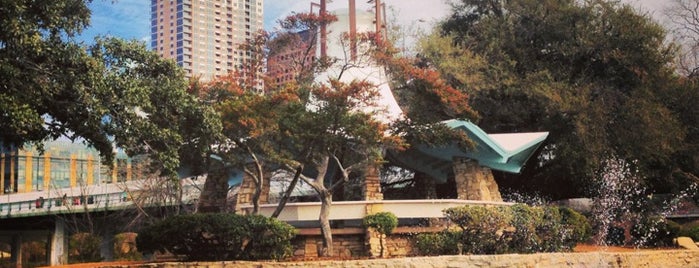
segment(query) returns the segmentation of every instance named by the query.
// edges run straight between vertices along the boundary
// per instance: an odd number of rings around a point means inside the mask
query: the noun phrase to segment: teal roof
[[[470,150],[464,150],[455,143],[436,147],[425,145],[418,145],[405,151],[396,152],[396,151],[389,152],[389,159],[401,166],[428,174],[439,182],[445,182],[452,171],[452,163],[454,158],[467,158],[475,160],[481,165],[496,170],[512,173],[519,173],[526,162],[548,136],[548,132],[497,134],[488,134],[476,125],[468,121],[460,120],[449,120],[442,123],[453,129],[464,131],[474,144],[474,148]]]

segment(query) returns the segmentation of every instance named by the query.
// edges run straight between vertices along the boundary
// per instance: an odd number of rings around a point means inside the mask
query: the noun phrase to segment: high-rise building
[[[223,75],[242,69],[246,62],[251,57],[250,52],[240,50],[238,46],[255,37],[258,31],[263,30],[263,0],[151,0],[151,47],[163,57],[175,59],[178,65],[183,66],[188,77],[199,77],[204,80],[209,80],[214,77]],[[257,86],[262,87],[261,80]]]

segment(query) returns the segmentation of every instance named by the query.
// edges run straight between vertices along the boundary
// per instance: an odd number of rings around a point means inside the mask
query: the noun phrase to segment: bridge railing
[[[507,202],[484,201],[449,199],[425,199],[423,200],[380,200],[358,201],[337,201],[332,203],[332,209],[329,215],[329,220],[362,220],[367,214],[367,207],[371,207],[373,211],[388,211],[393,213],[400,219],[423,218],[444,218],[443,209],[468,205],[493,206],[509,206],[515,204]],[[302,203],[288,203],[277,219],[288,222],[296,222],[317,221],[320,212],[321,202],[306,202]],[[278,204],[261,204],[259,210],[260,215],[270,216],[276,208]],[[241,210],[245,213],[251,213],[253,208],[252,205],[242,205]]]
[[[41,215],[75,213],[98,211],[108,211],[124,209],[137,205],[146,206],[161,205],[169,203],[164,201],[142,195],[146,192],[136,183],[129,183],[120,185],[108,185],[84,187],[80,189],[74,188],[56,189],[50,192],[37,192],[6,195],[0,196],[0,217],[25,217]],[[198,199],[200,186],[196,183],[184,183],[182,187],[182,202],[191,203]],[[3,200],[6,196],[8,200]]]

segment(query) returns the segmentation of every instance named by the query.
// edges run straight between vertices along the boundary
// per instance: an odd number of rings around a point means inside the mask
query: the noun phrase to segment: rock
[[[698,247],[690,237],[679,237],[675,239],[676,244],[681,247],[686,249],[695,250],[699,250],[699,245]]]

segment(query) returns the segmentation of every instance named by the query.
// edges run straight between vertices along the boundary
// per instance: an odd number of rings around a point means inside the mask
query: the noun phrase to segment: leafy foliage
[[[392,233],[395,228],[398,224],[398,219],[393,213],[389,212],[380,212],[375,214],[367,215],[363,220],[364,226],[373,228],[379,233],[384,235]]]
[[[503,230],[509,227],[513,215],[508,213],[505,207],[465,206],[446,209],[444,213],[449,220],[461,228],[461,235],[460,242],[463,246],[463,251],[475,254],[487,254],[504,253],[507,249],[503,241]]]
[[[587,240],[591,233],[591,227],[584,216],[570,209],[547,206],[530,206],[522,204],[507,207],[464,206],[446,209],[445,214],[449,220],[460,227],[458,242],[466,253],[479,254],[522,253],[569,251],[579,242]],[[447,243],[452,243],[445,237],[436,237]],[[439,249],[445,246],[435,245],[434,249]]]
[[[77,43],[71,38],[88,26],[90,15],[86,0],[51,1],[4,1],[0,7],[0,80],[0,127],[4,130],[0,135],[3,144],[21,147],[28,142],[39,144],[44,140],[64,136],[87,143],[99,151],[105,164],[112,164],[114,147],[124,149],[129,155],[146,154],[152,157],[154,167],[166,175],[175,175],[181,155],[200,160],[221,127],[212,110],[202,105],[194,98],[186,93],[186,85],[182,71],[174,63],[161,58],[136,41],[125,41],[114,38],[99,38],[89,49]]]
[[[691,238],[695,241],[699,241],[699,226],[693,226],[695,227],[682,228],[679,233],[680,236],[686,236]]]
[[[630,231],[634,240],[634,244],[638,246],[651,247],[668,247],[673,246],[673,239],[681,235],[681,226],[673,221],[661,218],[662,217],[644,217],[637,223],[633,225]]]
[[[280,221],[258,215],[251,215],[243,216],[234,214],[212,213],[205,214],[180,215],[165,219],[141,230],[137,238],[137,246],[141,252],[150,253],[157,251],[167,251],[177,255],[181,255],[190,260],[212,261],[217,260],[241,260],[280,259],[292,253],[290,241],[295,235],[295,230],[292,226]]]
[[[687,173],[696,175],[696,165],[690,161],[687,152],[695,150],[697,142],[689,133],[695,129],[694,113],[668,92],[696,101],[690,84],[679,85],[671,64],[675,58],[674,45],[665,43],[665,31],[646,16],[637,14],[632,7],[613,1],[536,1],[462,0],[453,2],[452,14],[440,26],[440,32],[426,37],[421,44],[421,64],[437,70],[449,85],[470,96],[469,103],[480,118],[480,126],[488,133],[549,131],[550,135],[540,158],[531,160],[521,176],[507,176],[502,184],[530,191],[543,191],[555,198],[589,195],[593,190],[590,182],[606,159],[615,156],[627,161],[642,173],[653,190],[665,191],[668,181],[676,184],[679,177],[688,178]],[[572,187],[549,189],[547,185],[557,185],[562,183]]]
[[[436,233],[420,233],[415,236],[414,243],[418,251],[422,255],[432,256],[441,255],[455,255],[459,253],[459,247],[461,232],[443,231]]]
[[[70,236],[69,243],[69,259],[71,263],[75,263],[98,262],[103,260],[100,254],[100,249],[101,241],[100,237],[90,233],[78,233]]]

